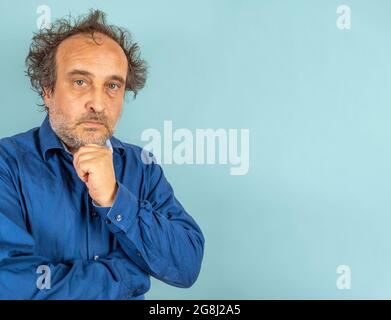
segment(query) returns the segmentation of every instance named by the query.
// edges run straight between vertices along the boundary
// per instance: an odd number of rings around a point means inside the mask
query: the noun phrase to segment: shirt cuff
[[[124,232],[126,233],[130,226],[136,222],[137,215],[139,204],[138,198],[127,188],[121,183],[117,181],[118,187],[117,193],[114,201],[111,207],[106,207],[98,206],[93,200],[92,202],[95,212],[99,214],[106,223],[110,230],[115,233],[118,232]]]

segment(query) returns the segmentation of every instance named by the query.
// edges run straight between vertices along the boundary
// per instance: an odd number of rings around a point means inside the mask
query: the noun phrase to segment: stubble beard
[[[101,116],[96,113],[92,113],[87,117],[74,125],[69,125],[69,121],[65,117],[63,113],[58,109],[53,112],[51,107],[49,110],[49,121],[53,130],[60,139],[70,148],[77,149],[88,144],[96,144],[102,146],[106,145],[106,141],[112,137],[114,131]],[[84,127],[81,121],[87,121],[87,120],[103,122],[104,124],[104,130],[102,127],[98,128]]]

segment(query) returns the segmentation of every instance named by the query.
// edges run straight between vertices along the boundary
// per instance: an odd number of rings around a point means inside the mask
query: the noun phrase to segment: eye
[[[116,90],[120,88],[121,86],[119,84],[113,83],[109,83],[108,86],[109,89],[112,90]]]
[[[84,80],[77,80],[73,82],[78,86],[81,86],[85,83]]]

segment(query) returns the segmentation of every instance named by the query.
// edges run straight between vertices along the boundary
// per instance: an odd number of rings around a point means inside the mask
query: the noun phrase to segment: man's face
[[[124,97],[128,63],[124,52],[116,42],[105,35],[96,33],[95,38],[99,45],[94,42],[90,35],[75,35],[65,40],[59,45],[56,56],[56,69],[57,77],[54,92],[49,94],[46,89],[45,103],[49,110],[49,120],[54,131],[72,152],[87,144],[105,145],[106,140],[112,136],[120,116]],[[89,123],[85,121],[94,121],[100,124]]]

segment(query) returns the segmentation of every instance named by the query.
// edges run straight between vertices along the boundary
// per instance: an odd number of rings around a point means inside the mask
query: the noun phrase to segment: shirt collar
[[[41,152],[45,162],[48,158],[48,151],[56,149],[64,150],[69,153],[69,151],[53,130],[50,124],[48,115],[47,114],[39,130],[39,136]],[[121,141],[112,136],[111,138],[106,141],[106,145],[114,151],[116,151],[123,155],[125,150],[125,147]]]

